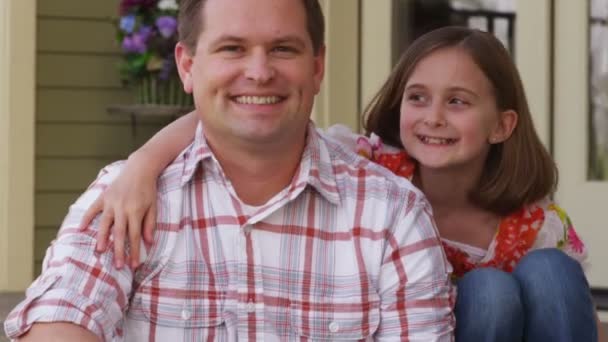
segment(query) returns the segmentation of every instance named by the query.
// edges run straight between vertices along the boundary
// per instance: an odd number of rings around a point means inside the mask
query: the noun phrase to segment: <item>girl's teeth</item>
[[[437,145],[448,145],[453,143],[454,141],[454,139],[435,138],[433,137],[421,137],[423,142],[428,144]]]
[[[274,104],[279,102],[279,97],[277,96],[240,96],[236,98],[236,102],[242,104],[252,104],[259,105]]]

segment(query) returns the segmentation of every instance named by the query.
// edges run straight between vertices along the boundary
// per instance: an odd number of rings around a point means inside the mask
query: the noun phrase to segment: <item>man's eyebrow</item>
[[[301,48],[305,48],[306,44],[304,40],[298,36],[294,35],[287,35],[289,36],[284,36],[273,40],[273,44],[282,44],[289,43],[298,45]]]
[[[271,45],[289,44],[293,44],[302,49],[306,47],[306,42],[300,37],[296,35],[285,35],[287,36],[282,36],[275,39],[271,41]],[[231,35],[222,35],[211,41],[210,46],[215,46],[220,44],[230,42],[228,43],[233,43],[244,44],[247,40],[242,37]]]
[[[221,35],[212,41],[210,45],[214,46],[223,42],[229,42],[242,43],[246,40],[242,38],[237,36],[229,35]]]

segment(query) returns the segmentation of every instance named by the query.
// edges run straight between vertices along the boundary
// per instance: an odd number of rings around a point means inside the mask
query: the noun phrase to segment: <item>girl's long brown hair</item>
[[[552,194],[557,186],[558,173],[555,163],[536,133],[519,73],[508,52],[499,40],[489,33],[464,27],[445,27],[430,32],[417,39],[403,54],[387,80],[365,109],[364,128],[368,134],[373,132],[382,138],[386,143],[403,148],[399,135],[400,103],[408,80],[419,61],[438,49],[457,46],[467,52],[493,85],[497,108],[501,111],[514,110],[518,115],[518,122],[510,138],[502,143],[492,145],[479,181],[477,187],[469,194],[472,201],[479,207],[502,216],[507,215],[527,204],[532,203]]]

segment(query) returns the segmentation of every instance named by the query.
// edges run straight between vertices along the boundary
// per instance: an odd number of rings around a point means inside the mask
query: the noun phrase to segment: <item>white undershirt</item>
[[[468,254],[470,258],[469,261],[476,263],[481,261],[487,254],[487,250],[474,246],[463,243],[442,238],[445,243],[464,252]]]

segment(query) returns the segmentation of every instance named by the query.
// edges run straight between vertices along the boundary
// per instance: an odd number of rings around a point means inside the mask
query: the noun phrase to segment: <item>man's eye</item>
[[[241,46],[237,45],[223,45],[225,46],[221,46],[218,50],[222,52],[242,52],[243,50],[243,48]]]
[[[281,53],[294,53],[298,51],[294,48],[290,46],[280,45],[282,46],[277,46],[273,48],[273,51]]]

